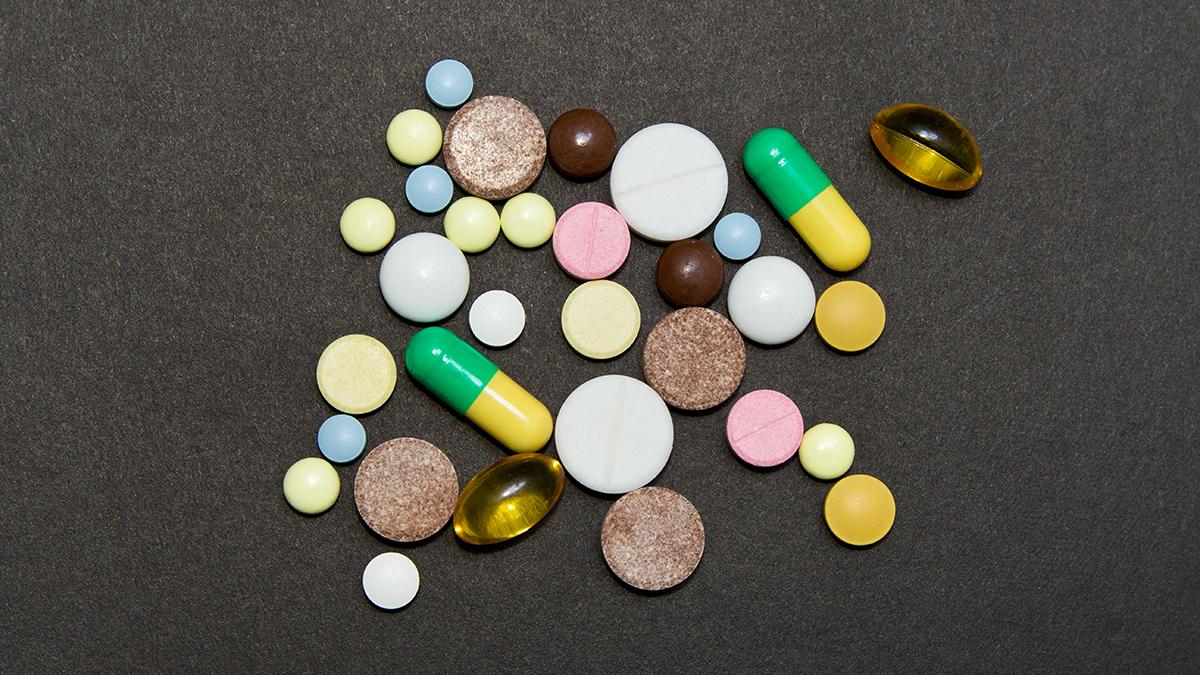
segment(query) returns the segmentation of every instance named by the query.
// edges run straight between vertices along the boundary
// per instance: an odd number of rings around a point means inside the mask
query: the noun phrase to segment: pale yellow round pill
[[[435,157],[441,149],[443,138],[441,126],[431,114],[422,110],[408,109],[395,116],[388,127],[386,135],[389,150],[395,159],[406,164],[415,166],[427,163]]]
[[[379,199],[364,197],[351,202],[343,211],[340,221],[340,233],[347,245],[354,250],[361,253],[374,253],[384,248],[392,239],[395,233],[395,218],[391,209]]]
[[[478,197],[468,196],[459,199],[450,206],[445,215],[443,223],[445,236],[461,250],[467,253],[476,253],[484,251],[496,241],[501,230],[501,219],[494,206],[489,202]]]
[[[533,193],[523,193],[513,197],[506,202],[500,214],[500,224],[505,237],[516,246],[523,248],[535,248],[547,242],[553,234],[557,217],[554,208],[545,198]]]
[[[351,414],[364,414],[379,408],[392,394],[397,378],[396,362],[387,347],[373,337],[359,334],[352,334],[337,339],[326,348],[319,359],[316,371],[318,388],[328,403],[340,411]]]
[[[636,339],[640,328],[640,311],[636,300],[630,292],[618,283],[607,280],[593,280],[580,285],[567,297],[562,309],[561,320],[563,333],[571,347],[583,356],[594,359],[607,359],[615,357],[626,351]]]
[[[820,423],[806,430],[802,438],[798,452],[801,465],[813,477],[823,480],[831,480],[839,477],[846,473],[853,462],[855,451],[854,443],[848,432],[840,426],[832,423]]]
[[[293,464],[286,473],[283,482],[283,489],[285,498],[291,507],[302,514],[315,515],[328,510],[336,501],[340,491],[340,480],[336,471],[330,463],[318,457],[308,457]]]

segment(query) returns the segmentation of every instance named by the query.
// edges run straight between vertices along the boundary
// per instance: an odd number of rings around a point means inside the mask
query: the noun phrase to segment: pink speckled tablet
[[[792,400],[780,392],[764,389],[750,392],[739,399],[731,409],[727,422],[727,438],[733,450],[738,457],[749,464],[759,467],[771,467],[781,464],[796,454],[804,434],[804,425],[800,411]]]
[[[552,244],[555,257],[566,272],[577,279],[586,280],[602,279],[616,272],[626,260],[630,246],[630,234],[628,226],[623,217],[613,207],[597,202],[585,202],[571,207],[560,216],[554,230]]]

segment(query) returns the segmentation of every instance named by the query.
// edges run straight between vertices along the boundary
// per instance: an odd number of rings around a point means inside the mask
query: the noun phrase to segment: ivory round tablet
[[[722,154],[708,137],[694,128],[674,123],[663,123],[647,127],[636,133],[623,144],[613,163],[610,176],[610,187],[613,203],[634,232],[650,240],[668,242],[692,237],[701,232],[716,218],[725,203],[728,187],[728,175]]]
[[[326,347],[319,359],[316,370],[317,384],[322,395],[331,406],[343,412],[356,415],[368,413],[380,407],[392,394],[397,378],[397,368],[394,358],[385,345],[375,338],[358,333],[339,338]]]
[[[469,267],[462,251],[453,243],[443,236],[427,232],[418,232],[399,239],[386,253],[380,268],[380,286],[383,296],[389,307],[404,319],[419,323],[436,322],[446,318],[461,306],[468,292],[470,277]]]
[[[640,311],[636,300],[630,292],[619,284],[606,280],[597,280],[582,284],[569,295],[562,308],[561,323],[564,335],[570,345],[581,355],[594,359],[609,359],[624,353],[636,340],[640,327]]]
[[[469,314],[469,326],[475,337],[484,344],[493,347],[504,347],[515,341],[523,330],[526,320],[525,311],[519,299],[509,292],[501,290],[491,290],[481,295],[473,302]]]
[[[815,305],[815,293],[809,276],[793,261],[777,256],[766,256],[753,259],[737,271],[730,284],[727,303],[731,319],[741,333],[750,340],[765,345],[781,344],[798,336],[812,319]]]
[[[673,443],[673,424],[667,406],[654,390],[639,380],[615,374],[595,378],[584,383],[568,396],[556,418],[555,441],[560,461],[569,474],[588,489],[609,494],[621,494],[647,484],[661,472],[670,456]]]
[[[393,610],[406,606],[413,600],[419,589],[420,581],[418,570],[413,562],[405,555],[395,552],[384,552],[370,561],[364,570],[362,578],[363,590],[370,602],[382,609]]]

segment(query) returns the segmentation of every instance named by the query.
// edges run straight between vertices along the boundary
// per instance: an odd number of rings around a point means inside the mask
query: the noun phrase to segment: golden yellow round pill
[[[886,315],[884,305],[879,295],[869,286],[859,281],[842,281],[828,288],[820,297],[815,307],[815,324],[820,337],[832,348],[846,352],[857,352],[868,348],[878,340],[884,328]]]
[[[326,348],[319,359],[316,371],[318,388],[328,403],[340,411],[351,414],[364,414],[379,408],[392,394],[397,378],[397,368],[394,358],[386,346],[376,339],[367,335],[353,334],[338,338]]]
[[[855,546],[866,546],[878,542],[889,532],[894,523],[896,508],[893,495],[885,484],[875,477],[864,474],[854,474],[841,479],[830,488],[824,503],[824,515],[828,526],[834,535],[844,543]]]

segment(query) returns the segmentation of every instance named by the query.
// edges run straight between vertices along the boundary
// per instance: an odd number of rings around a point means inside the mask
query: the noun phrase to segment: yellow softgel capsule
[[[504,235],[512,244],[522,248],[535,248],[547,242],[553,234],[557,218],[554,208],[545,198],[533,193],[522,193],[508,200],[502,209],[500,215],[500,225]]]
[[[375,253],[384,248],[392,239],[395,233],[396,225],[393,212],[382,200],[365,197],[353,201],[344,209],[340,221],[340,233],[347,245],[354,250],[361,253]]]
[[[501,217],[491,203],[478,197],[469,196],[458,199],[450,206],[445,215],[443,223],[445,236],[461,250],[467,253],[477,253],[488,249],[497,239],[501,230]]]
[[[393,157],[403,163],[414,166],[424,164],[432,160],[441,151],[443,136],[441,126],[430,113],[416,109],[408,109],[395,116],[388,127],[386,135],[389,150]]]
[[[883,482],[872,476],[864,474],[855,474],[841,479],[831,487],[825,499],[824,512],[827,525],[837,538],[847,544],[855,546],[866,546],[878,542],[889,532],[894,523],[896,508],[892,493]]]
[[[816,304],[814,317],[817,330],[822,339],[832,348],[845,352],[857,352],[866,349],[876,342],[884,329],[886,314],[882,300],[876,291],[864,283],[850,280],[837,283],[827,289],[821,296]]]
[[[964,125],[944,111],[923,104],[903,103],[885,108],[876,114],[870,126],[870,135],[873,143],[885,160],[900,172],[919,183],[936,189],[948,191],[963,191],[974,187],[982,178],[982,161],[977,143]]]
[[[636,300],[630,292],[618,283],[606,280],[593,280],[580,285],[568,296],[562,308],[561,319],[563,334],[572,348],[585,357],[599,360],[613,358],[625,352],[636,340],[640,327],[640,310]]]
[[[806,430],[803,435],[798,452],[800,462],[805,471],[819,480],[832,480],[845,474],[853,462],[855,450],[853,440],[847,431],[839,425],[829,423],[820,423]]]
[[[533,527],[547,515],[559,499],[565,483],[563,467],[557,460],[539,453],[527,453],[507,457],[483,469],[467,483],[460,494],[453,516],[453,527],[456,535],[464,542],[477,545],[494,544],[519,536]]]
[[[337,339],[326,348],[319,359],[316,371],[318,388],[328,403],[336,409],[349,414],[364,414],[379,408],[392,395],[397,379],[397,369],[395,361],[387,347],[373,337],[359,334],[351,334]]]
[[[325,512],[335,503],[340,491],[340,480],[336,471],[330,463],[323,459],[315,457],[308,457],[298,461],[291,466],[286,473],[283,482],[283,491],[286,500],[292,508],[301,513],[314,515]]]

